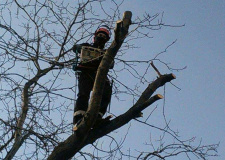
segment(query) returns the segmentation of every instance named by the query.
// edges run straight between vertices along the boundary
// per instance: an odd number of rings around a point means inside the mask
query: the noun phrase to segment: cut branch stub
[[[123,27],[124,27],[128,30],[130,23],[131,25],[132,12],[130,11],[125,11],[123,15],[123,21],[122,19],[123,23]]]
[[[115,42],[120,43],[122,44],[128,33],[129,26],[131,25],[132,12],[130,11],[125,11],[123,15],[123,19],[122,20],[118,20],[116,23],[116,26],[114,31],[115,33],[115,39],[114,37]]]

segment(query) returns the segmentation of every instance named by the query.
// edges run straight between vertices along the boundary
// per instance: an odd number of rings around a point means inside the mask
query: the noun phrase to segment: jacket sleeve
[[[82,46],[89,46],[91,45],[87,43],[84,43],[80,44],[74,44],[72,48],[73,52],[76,53],[81,53]]]

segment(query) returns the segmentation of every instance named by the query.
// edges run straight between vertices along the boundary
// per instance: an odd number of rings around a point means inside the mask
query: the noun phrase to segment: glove
[[[80,45],[75,44],[72,49],[74,53],[80,53],[81,52],[82,46]]]

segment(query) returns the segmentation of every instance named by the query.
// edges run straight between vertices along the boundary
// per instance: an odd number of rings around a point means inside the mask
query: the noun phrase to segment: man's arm
[[[83,43],[81,44],[74,44],[74,46],[72,48],[73,52],[76,53],[81,53],[82,46],[90,46],[90,44],[88,43]]]

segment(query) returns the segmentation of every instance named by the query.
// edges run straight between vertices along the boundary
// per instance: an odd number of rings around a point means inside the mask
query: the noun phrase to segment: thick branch
[[[162,96],[158,94],[150,98],[145,99],[147,98],[145,97],[150,97],[155,91],[158,88],[162,86],[166,83],[169,82],[175,78],[176,77],[172,74],[167,74],[169,75],[164,75],[157,79],[148,86],[139,99],[138,102],[125,113],[112,120],[108,125],[97,128],[90,131],[87,135],[88,138],[83,142],[80,141],[80,138],[84,138],[80,135],[76,133],[68,138],[68,139],[55,148],[53,152],[48,159],[50,160],[57,159],[69,159],[66,157],[70,157],[72,156],[81,149],[88,144],[90,144],[97,140],[97,139],[102,137],[111,132],[119,128],[127,123],[131,120],[136,117],[136,115],[153,103],[158,100],[162,98]]]
[[[125,113],[119,116],[110,122],[107,126],[103,126],[103,127],[92,131],[88,136],[89,137],[86,142],[87,144],[92,143],[99,138],[119,128],[127,123],[138,115],[139,113],[152,104],[156,101],[162,98],[162,96],[158,94],[150,98],[146,98],[149,97],[155,92],[155,90],[164,85],[168,82],[176,78],[175,77],[173,74],[167,74],[169,75],[164,75],[157,79],[149,85],[146,89],[142,94],[142,95],[134,106],[133,106]]]
[[[156,80],[152,83],[150,84],[149,85],[142,94],[140,98],[138,100],[135,105],[137,105],[143,103],[151,97],[151,96],[155,91],[158,88],[164,85],[165,83],[170,81],[176,78],[177,77],[173,74],[169,74],[167,75],[163,75],[161,76]]]

